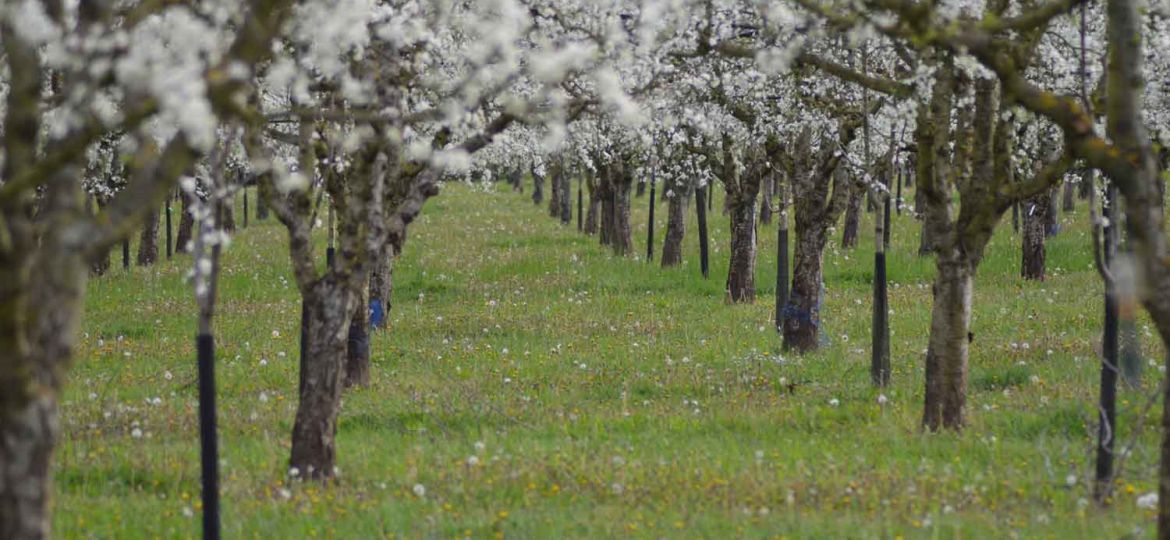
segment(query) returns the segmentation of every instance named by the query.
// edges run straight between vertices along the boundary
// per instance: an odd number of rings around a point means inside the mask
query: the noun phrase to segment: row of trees
[[[447,180],[499,170],[515,181],[530,172],[538,201],[548,195],[551,213],[569,222],[575,178],[579,226],[622,255],[633,253],[629,207],[634,188],[648,178],[669,201],[662,265],[679,264],[689,198],[695,198],[705,276],[710,188],[722,184],[732,235],[726,294],[728,302],[755,301],[756,225],[779,209],[780,250],[786,251],[790,217],[794,242],[791,287],[780,271],[776,318],[785,347],[801,352],[819,344],[823,252],[840,217],[852,243],[866,198],[885,213],[902,210],[901,186],[916,189],[914,213],[922,219],[922,251],[937,261],[923,415],[924,428],[961,430],[965,420],[971,300],[976,270],[996,224],[1015,208],[1035,261],[1051,192],[1071,170],[1098,171],[1118,191],[1137,285],[1105,262],[1101,271],[1113,289],[1131,288],[1149,312],[1165,344],[1170,338],[1170,284],[1157,153],[1149,133],[1167,129],[1166,88],[1141,82],[1168,73],[1164,59],[1144,52],[1140,35],[1166,40],[1163,7],[1139,13],[1135,0],[965,3],[955,2],[748,0],[494,0],[479,2],[393,0],[91,3],[19,0],[0,10],[0,38],[4,48],[3,163],[0,187],[0,539],[47,537],[50,457],[58,434],[57,401],[69,367],[89,268],[152,217],[178,186],[190,218],[201,351],[211,347],[217,263],[230,200],[243,185],[256,184],[264,207],[286,228],[293,273],[303,300],[299,404],[291,437],[290,466],[307,479],[335,475],[337,421],[343,389],[369,380],[368,316],[389,309],[393,262],[416,216]],[[889,381],[888,340],[882,353],[884,288],[875,282],[875,384]],[[1164,428],[1160,531],[1170,531],[1170,429]],[[323,215],[329,225],[328,265],[319,270],[311,233]],[[875,239],[886,239],[885,219],[876,219]],[[885,275],[880,241],[875,275]],[[87,191],[98,203],[86,212]]]

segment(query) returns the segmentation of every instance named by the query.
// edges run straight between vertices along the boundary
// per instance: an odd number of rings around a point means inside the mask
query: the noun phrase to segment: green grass
[[[665,271],[638,258],[617,258],[514,193],[452,184],[421,215],[397,264],[391,330],[373,337],[373,384],[345,395],[339,435],[340,482],[329,487],[291,482],[286,477],[288,440],[295,408],[298,298],[289,269],[284,232],[272,219],[241,232],[225,255],[217,328],[224,529],[227,538],[519,537],[528,538],[595,537],[988,538],[1110,538],[1152,535],[1154,515],[1135,506],[1135,498],[1156,488],[1157,416],[1142,414],[1158,372],[1147,368],[1144,390],[1121,393],[1121,439],[1135,441],[1111,508],[1088,505],[1102,285],[1092,269],[1084,214],[1064,218],[1065,230],[1049,243],[1049,281],[1027,284],[1018,278],[1020,244],[1006,221],[991,244],[977,277],[971,361],[970,428],[961,434],[921,434],[919,424],[933,263],[916,256],[918,226],[907,216],[896,216],[890,257],[893,384],[882,407],[868,377],[872,244],[868,214],[860,247],[841,251],[837,232],[826,255],[825,322],[832,345],[804,358],[779,354],[779,339],[771,327],[775,274],[775,226],[761,226],[755,305],[725,306],[722,291],[728,257],[727,219],[714,211],[711,280],[699,277],[695,225],[690,218],[684,266]],[[54,531],[62,538],[195,537],[199,532],[193,298],[184,277],[190,260],[183,256],[149,269],[116,270],[90,284],[83,335],[62,410],[64,435],[56,459]],[[635,199],[634,234],[638,253],[645,250],[646,198]],[[1160,350],[1143,319],[1138,324],[1149,357]],[[657,211],[660,246],[666,205]]]

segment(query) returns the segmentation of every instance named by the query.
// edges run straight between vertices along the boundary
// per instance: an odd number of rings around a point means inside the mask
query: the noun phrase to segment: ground
[[[226,253],[217,328],[224,531],[227,538],[558,537],[1110,538],[1153,535],[1155,514],[1135,501],[1156,488],[1158,406],[1148,409],[1161,362],[1146,368],[1143,389],[1121,391],[1120,443],[1129,449],[1111,508],[1089,504],[1103,286],[1093,270],[1083,204],[1049,245],[1049,281],[1025,283],[1019,277],[1019,238],[1012,235],[1010,216],[1000,226],[976,280],[969,428],[961,434],[923,434],[919,428],[933,263],[916,255],[918,227],[910,216],[896,216],[890,260],[893,382],[884,392],[871,387],[868,373],[872,275],[872,215],[864,216],[861,246],[841,251],[838,231],[826,256],[825,326],[830,345],[804,357],[783,354],[773,325],[776,231],[761,224],[757,303],[727,306],[722,295],[729,245],[726,217],[712,212],[712,278],[699,276],[694,215],[688,228],[685,266],[667,271],[644,261],[647,198],[635,199],[634,229],[637,258],[616,258],[521,195],[501,189],[449,184],[418,220],[396,269],[391,328],[374,336],[372,384],[345,394],[339,437],[340,482],[325,487],[289,479],[286,460],[296,401],[299,299],[290,272],[284,231],[272,218],[241,231]],[[54,530],[60,538],[198,537],[200,507],[194,348],[195,316],[186,255],[149,269],[123,269],[90,282],[82,338],[62,409],[64,434],[56,457]],[[1149,359],[1162,355],[1144,320],[1137,321]],[[658,246],[665,228],[666,206],[657,208]]]

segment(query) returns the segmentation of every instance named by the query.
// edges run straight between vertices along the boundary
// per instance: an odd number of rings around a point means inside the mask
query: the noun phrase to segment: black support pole
[[[1096,454],[1094,496],[1099,503],[1111,497],[1114,469],[1114,449],[1117,436],[1116,415],[1116,403],[1119,350],[1119,328],[1118,305],[1115,285],[1106,280],[1104,304],[1104,322],[1102,348],[1102,361],[1100,371],[1098,440]],[[1115,207],[1117,189],[1110,184],[1102,202],[1102,213],[1107,219],[1107,223],[1103,228],[1103,263],[1106,268],[1110,268],[1117,246],[1116,221],[1118,217]]]
[[[650,185],[649,210],[647,248],[647,262],[649,263],[653,261],[653,253],[655,217],[655,187],[656,183],[652,178]]]
[[[196,338],[198,369],[199,418],[200,432],[202,475],[203,533],[204,540],[218,540],[220,536],[218,459],[218,446],[216,420],[216,398],[214,368],[214,353],[215,349],[213,336],[209,334],[199,334]]]
[[[123,269],[128,269],[130,266],[130,242],[129,238],[125,238],[122,243],[122,263]]]
[[[704,186],[696,189],[696,203],[699,233],[700,249],[700,258],[701,272],[705,280],[709,277],[709,265],[707,215],[708,205],[706,196],[708,187]]]
[[[169,261],[172,257],[173,253],[172,224],[172,198],[169,194],[166,199],[165,210],[165,219],[166,251],[166,256]]]

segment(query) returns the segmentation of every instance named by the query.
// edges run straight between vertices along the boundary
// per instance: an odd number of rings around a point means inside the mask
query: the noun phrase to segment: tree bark
[[[1023,215],[1022,234],[1022,251],[1021,274],[1024,279],[1043,281],[1045,277],[1045,249],[1046,231],[1050,206],[1050,197],[1048,192],[1044,192],[1024,202],[1021,210]]]
[[[775,173],[769,169],[764,179],[762,186],[762,198],[760,206],[759,217],[760,223],[766,225],[770,225],[772,221],[772,214],[773,194],[775,190]]]
[[[668,217],[666,227],[666,234],[662,248],[661,266],[665,268],[680,265],[682,261],[682,243],[685,236],[686,224],[686,212],[690,196],[689,187],[678,181],[668,192]]]
[[[632,168],[622,161],[618,166],[612,179],[613,198],[612,231],[612,245],[615,255],[625,256],[633,253],[632,231],[630,218],[631,210],[631,194],[633,186]]]
[[[846,249],[855,247],[858,242],[860,223],[860,211],[863,198],[863,189],[859,186],[855,186],[851,191],[846,209],[841,246]]]
[[[330,477],[335,474],[336,452],[335,439],[347,358],[348,332],[356,299],[331,272],[303,292],[307,319],[305,355],[301,360],[300,375],[299,402],[292,434],[290,465],[302,478],[315,479]]]
[[[598,233],[600,208],[602,201],[600,183],[598,179],[600,172],[597,174],[588,174],[589,198],[587,215],[584,225],[584,233],[587,235],[593,235]]]
[[[1062,211],[1066,213],[1070,213],[1075,211],[1076,191],[1076,184],[1070,180],[1066,180],[1063,185],[1062,192]]]
[[[543,176],[539,175],[534,168],[531,173],[533,184],[532,200],[535,205],[540,205],[544,199],[544,180]]]
[[[562,183],[560,191],[559,212],[561,221],[563,225],[570,225],[572,221],[571,199],[572,193],[572,184],[570,175],[562,171],[560,178]]]
[[[785,349],[800,352],[812,351],[819,347],[820,314],[823,278],[822,274],[823,252],[827,242],[828,231],[826,226],[819,222],[802,219],[799,209],[796,214],[796,240],[794,248],[792,284],[783,316],[783,345]]]
[[[147,216],[144,226],[141,232],[136,260],[137,266],[147,266],[152,265],[158,260],[158,242],[159,214],[157,210],[152,210]]]
[[[50,464],[60,429],[58,419],[57,395],[55,391],[44,393],[22,404],[6,408],[0,416],[0,538],[15,540],[32,540],[48,538],[50,530],[50,496],[52,489]]]
[[[371,262],[371,270],[369,290],[369,304],[373,317],[372,326],[377,329],[387,328],[392,305],[393,274],[394,252],[392,246],[387,242],[381,254]]]
[[[731,253],[726,288],[728,303],[754,303],[756,292],[754,274],[757,253],[755,213],[756,209],[754,196],[749,198],[744,194],[737,194],[730,208],[731,218]]]
[[[230,197],[218,202],[219,210],[219,214],[222,218],[221,222],[220,222],[222,230],[230,234],[236,232],[236,224],[234,210],[234,197]]]
[[[933,432],[943,428],[958,430],[966,424],[964,415],[968,372],[969,334],[974,267],[957,253],[939,253],[936,262],[936,276],[933,288],[933,302],[930,331],[926,360],[926,386],[923,425]]]
[[[192,197],[197,196],[182,190],[181,195],[181,212],[179,224],[175,242],[175,252],[180,253],[189,253],[191,248],[192,234],[193,230],[194,220],[191,210]]]
[[[550,217],[556,218],[560,218],[560,207],[561,193],[563,186],[562,177],[564,172],[559,161],[555,161],[548,166],[548,173],[551,191],[548,203],[548,212]]]
[[[369,385],[371,374],[369,332],[370,323],[369,318],[368,287],[359,296],[353,307],[347,339],[347,349],[345,369],[345,388]]]

